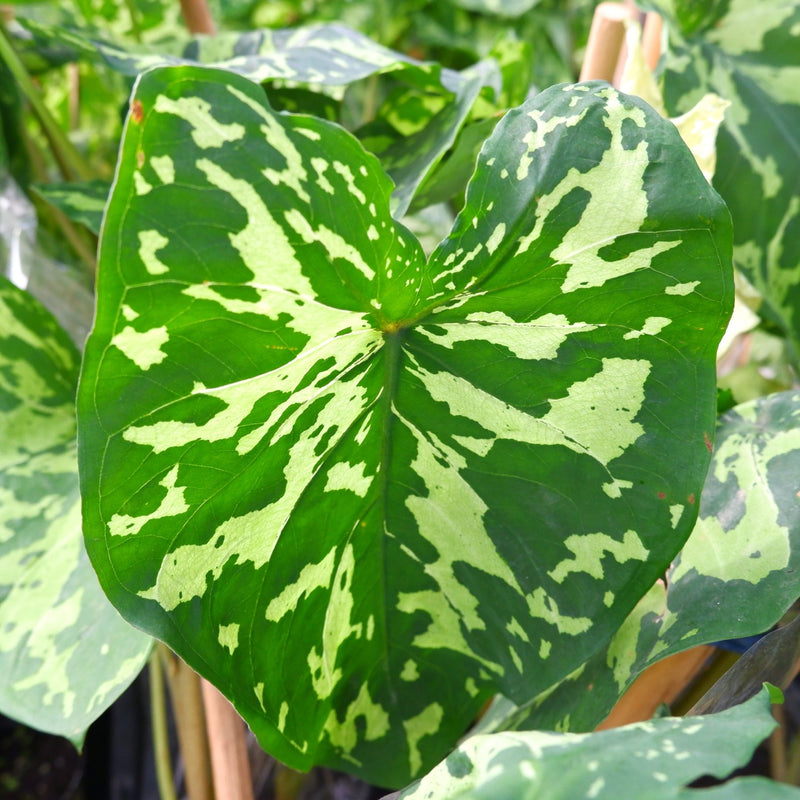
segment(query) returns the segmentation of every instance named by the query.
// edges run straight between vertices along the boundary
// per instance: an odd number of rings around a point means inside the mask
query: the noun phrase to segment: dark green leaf
[[[796,676],[800,657],[800,616],[790,623],[766,635],[750,648],[692,708],[687,715],[716,713],[746,700],[756,694],[760,685],[767,681],[785,690]]]

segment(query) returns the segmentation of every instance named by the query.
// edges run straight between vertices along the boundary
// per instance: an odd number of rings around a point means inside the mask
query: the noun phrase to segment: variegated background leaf
[[[258,83],[277,84],[273,96],[283,97],[281,88],[288,82],[291,87],[308,86],[317,94],[316,103],[341,101],[345,88],[371,77],[387,75],[402,81],[407,95],[404,103],[391,102],[391,138],[377,151],[386,170],[396,185],[391,205],[394,216],[400,218],[405,214],[419,185],[451,146],[484,87],[490,95],[500,91],[501,76],[494,60],[483,61],[460,73],[431,62],[421,62],[382,46],[357,31],[335,23],[314,25],[292,30],[259,30],[246,33],[226,33],[191,41],[178,56],[167,51],[138,51],[91,37],[85,32],[69,30],[28,20],[26,24],[41,41],[73,46],[76,56],[95,60],[101,57],[114,69],[131,76],[157,65],[186,65],[207,64],[243,75]],[[404,130],[401,118],[404,107],[424,111],[417,115],[414,131]],[[307,90],[303,95],[305,112],[309,113],[309,94]],[[68,205],[66,214],[75,211]]]
[[[734,222],[734,260],[766,300],[765,310],[785,328],[798,348],[800,344],[800,113],[800,48],[797,43],[797,28],[800,23],[800,1],[766,0],[755,7],[747,0],[700,5],[670,0],[649,3],[663,12],[670,23],[670,45],[663,68],[665,101],[671,114],[687,111],[705,92],[712,91],[731,102],[717,141],[718,158],[714,184],[729,206]]]
[[[110,182],[100,179],[83,182],[59,183],[40,184],[33,187],[36,192],[55,206],[71,219],[84,225],[95,234],[99,235],[102,219],[110,188]]]
[[[422,181],[439,161],[444,153],[450,149],[483,88],[499,81],[499,76],[494,61],[480,62],[473,68],[459,74],[465,79],[452,101],[440,95],[443,105],[440,110],[423,121],[419,129],[405,137],[395,137],[391,144],[377,153],[384,169],[396,185],[390,203],[393,216],[399,220],[405,215]]]
[[[79,29],[69,29],[22,17],[21,21],[42,44],[54,43],[73,48],[75,56],[93,59],[102,58],[115,70],[132,77],[149,68],[167,65],[205,65],[232,71],[259,83],[278,79],[317,86],[341,87],[377,74],[400,73],[405,82],[424,90],[444,89],[454,93],[460,85],[458,73],[433,62],[422,62],[383,46],[361,33],[338,23],[314,24],[292,29],[272,30],[264,29],[245,32],[226,32],[181,43],[176,40],[162,44],[160,48],[139,47],[131,43],[120,44],[104,40]]]
[[[666,656],[701,644],[762,633],[775,624],[800,595],[800,392],[777,393],[736,407],[720,417],[715,448],[701,501],[700,515],[690,538],[668,572],[666,583],[656,582],[609,644],[570,679],[520,710],[507,702],[499,702],[484,725],[487,729],[525,729],[542,728],[591,730],[606,716],[622,692],[643,669]]]
[[[542,732],[506,733],[471,736],[417,785],[399,794],[399,800],[496,800],[500,798],[525,798],[545,800],[644,798],[651,800],[710,797],[705,789],[694,790],[687,787],[695,780],[707,774],[721,779],[749,762],[754,751],[776,725],[771,713],[770,689],[765,688],[748,702],[721,713],[707,716],[657,719],[594,734],[558,734]],[[723,797],[741,800],[799,798],[800,790],[762,779],[747,779],[730,781]]]
[[[344,130],[316,118],[274,114],[257,85],[226,72],[199,68],[161,68],[137,81],[101,243],[98,310],[79,393],[80,457],[87,547],[106,591],[124,615],[163,639],[234,701],[267,750],[296,767],[322,762],[399,786],[444,755],[488,695],[499,690],[522,703],[569,673],[604,644],[679,549],[694,523],[715,421],[714,354],[731,306],[730,219],[673,128],[643,104],[600,84],[553,88],[505,117],[484,147],[455,229],[426,262],[418,243],[389,213],[390,183],[372,157]]]
[[[87,728],[119,695],[138,674],[149,652],[150,639],[123,621],[103,594],[83,546],[77,467],[74,400],[79,362],[74,346],[49,313],[30,296],[0,277],[0,677],[0,712],[33,727],[81,741]]]
[[[476,11],[487,14],[491,14],[510,17],[515,17],[525,13],[538,3],[540,0],[448,0],[453,4],[472,11]]]

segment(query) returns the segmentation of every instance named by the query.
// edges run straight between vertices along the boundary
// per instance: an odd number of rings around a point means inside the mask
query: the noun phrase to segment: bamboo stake
[[[203,34],[214,35],[216,32],[216,26],[210,11],[206,0],[181,0],[181,7],[184,21],[188,30],[193,34]]]
[[[787,753],[787,720],[783,705],[772,705],[772,714],[778,724],[770,736],[769,743],[770,774],[773,780],[786,783],[788,770]]]
[[[622,50],[625,34],[625,21],[637,18],[639,14],[634,7],[618,2],[601,2],[595,10],[580,76],[581,81],[598,79],[613,82]]]
[[[597,730],[604,730],[635,722],[650,720],[661,703],[672,704],[694,677],[698,674],[714,651],[713,647],[707,645],[694,648],[668,657],[648,667],[636,680],[617,703],[606,719],[597,726]]]
[[[179,745],[185,768],[186,790],[189,800],[214,800],[214,795],[202,694],[200,677],[181,659],[175,655],[165,645],[159,645],[169,684]]]
[[[661,53],[662,19],[660,15],[654,12],[648,12],[645,19],[642,36],[642,49],[645,62],[651,71],[655,70],[659,60]]]
[[[202,688],[213,778],[216,800],[253,800],[252,782],[247,754],[244,723],[225,697],[211,684],[203,678]]]

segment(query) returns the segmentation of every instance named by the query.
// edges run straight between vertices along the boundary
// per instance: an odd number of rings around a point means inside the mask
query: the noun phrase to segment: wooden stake
[[[180,0],[183,17],[187,28],[192,34],[203,34],[214,35],[216,32],[216,27],[206,0]]]
[[[211,762],[216,800],[253,800],[252,781],[247,753],[244,723],[227,699],[211,684],[203,678],[202,688],[208,737],[211,755]]]
[[[645,62],[650,70],[654,71],[658,63],[661,53],[662,19],[660,15],[654,12],[648,12],[645,19],[642,37],[642,49]]]
[[[617,703],[607,718],[597,726],[597,730],[604,730],[651,719],[661,703],[672,704],[691,681],[698,674],[714,651],[713,647],[705,645],[672,655],[648,667],[636,680]]]
[[[603,80],[613,82],[620,58],[625,35],[625,21],[638,18],[638,12],[634,7],[618,2],[601,2],[595,10],[587,44],[584,60],[579,80]]]
[[[190,800],[214,800],[214,795],[208,742],[206,736],[206,728],[200,677],[181,659],[170,651],[165,645],[159,645],[166,668],[180,750],[185,768],[186,792]]]

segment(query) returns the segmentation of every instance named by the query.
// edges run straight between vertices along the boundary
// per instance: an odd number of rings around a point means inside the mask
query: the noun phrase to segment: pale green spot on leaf
[[[339,720],[336,711],[332,709],[325,724],[324,729],[333,745],[341,749],[343,753],[348,754],[353,750],[361,737],[357,728],[357,720],[362,719],[364,727],[363,738],[370,742],[380,738],[386,734],[389,728],[389,715],[381,705],[372,701],[367,684],[362,684],[357,696],[346,708],[343,720]]]
[[[169,335],[166,326],[158,326],[142,332],[138,331],[131,326],[127,326],[112,338],[110,343],[116,347],[140,369],[146,371],[155,365],[159,364],[165,359],[167,354],[161,349],[169,340]]]
[[[240,625],[237,623],[232,623],[228,625],[220,625],[218,628],[218,641],[220,645],[228,650],[231,656],[237,648],[239,643],[239,633]]]
[[[548,573],[551,578],[560,584],[568,575],[577,572],[587,574],[598,580],[602,580],[604,576],[602,561],[605,553],[611,553],[618,563],[624,563],[630,560],[645,561],[650,551],[644,547],[638,534],[632,530],[627,530],[620,541],[602,533],[594,533],[568,536],[564,543],[567,549],[573,553],[573,557],[563,560],[552,570]]]
[[[266,610],[266,619],[275,622],[280,621],[286,614],[296,610],[302,598],[307,597],[317,588],[329,588],[335,566],[336,550],[331,550],[321,562],[304,566],[296,582],[286,586],[280,594],[271,601]]]
[[[369,281],[375,277],[375,271],[365,260],[361,253],[352,245],[348,243],[338,234],[323,225],[313,228],[302,214],[294,208],[284,214],[287,222],[306,244],[318,242],[324,247],[331,259],[343,259],[357,268]]]
[[[598,326],[580,322],[572,323],[564,315],[547,314],[528,322],[520,323],[502,312],[474,312],[466,316],[467,323],[447,323],[436,330],[420,328],[419,332],[430,340],[444,347],[452,348],[459,342],[484,341],[506,348],[519,358],[531,360],[554,359],[562,345],[570,335],[595,330]]]
[[[174,466],[159,484],[166,489],[166,493],[160,504],[153,512],[140,516],[134,516],[123,514],[114,514],[109,521],[109,533],[113,536],[128,536],[138,533],[148,521],[180,515],[187,511],[189,507],[185,500],[185,488],[176,486],[178,467]]]
[[[138,170],[133,176],[136,195],[141,196],[145,195],[151,191],[153,187]]]
[[[692,293],[700,283],[700,281],[692,281],[690,282],[685,282],[666,287],[664,291],[666,295],[686,296]]]
[[[329,469],[325,491],[345,490],[350,491],[361,497],[365,496],[373,481],[374,476],[365,476],[366,463],[361,463],[352,465],[344,462],[337,462]]]
[[[622,336],[624,340],[635,339],[645,335],[658,335],[666,326],[670,324],[672,320],[662,317],[648,317],[645,322],[641,330],[630,331]]]
[[[175,178],[175,171],[173,159],[167,155],[157,156],[150,159],[150,164],[158,177],[162,184],[170,184],[174,182]]]
[[[409,762],[410,774],[417,774],[422,766],[422,760],[419,750],[419,743],[426,736],[436,733],[441,723],[444,711],[441,705],[437,703],[432,703],[415,716],[403,721],[409,752]]]
[[[139,244],[139,255],[148,273],[152,275],[160,275],[169,271],[169,267],[158,258],[157,253],[159,251],[169,244],[169,240],[156,230],[147,230],[138,232]]]
[[[191,136],[196,146],[203,150],[211,148],[220,148],[224,143],[241,140],[245,133],[245,128],[239,123],[222,124],[211,113],[211,103],[199,97],[181,97],[173,100],[165,95],[158,95],[155,104],[155,111],[164,114],[172,114],[185,120],[191,127]]]

